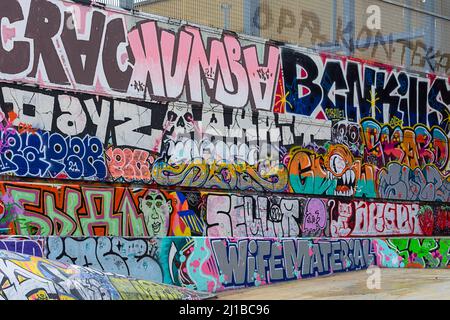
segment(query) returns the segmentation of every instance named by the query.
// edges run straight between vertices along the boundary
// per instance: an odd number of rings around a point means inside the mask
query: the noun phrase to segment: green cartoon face
[[[160,191],[154,190],[149,190],[140,200],[140,210],[144,213],[144,217],[147,227],[150,236],[166,235],[166,222],[169,216],[172,211],[171,201],[166,199],[164,195]]]

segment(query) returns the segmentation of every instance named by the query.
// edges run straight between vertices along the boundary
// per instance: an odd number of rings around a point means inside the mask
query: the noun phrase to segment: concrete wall
[[[228,193],[216,191],[205,192],[185,191],[175,191],[167,189],[153,189],[138,187],[125,187],[116,185],[100,186],[73,184],[47,184],[10,182],[0,184],[2,207],[2,218],[5,222],[3,228],[10,228],[13,233],[26,236],[40,235],[45,236],[133,236],[142,237],[165,236],[252,237],[345,237],[426,236],[450,236],[450,206],[446,203],[436,203],[424,204],[418,201],[394,201],[299,196],[270,194]]]
[[[213,295],[179,287],[171,286],[140,279],[133,278],[69,264],[58,261],[51,261],[40,257],[20,254],[10,251],[0,250],[0,278],[2,285],[0,292],[0,300],[199,300],[209,298]],[[31,242],[22,242],[26,246]]]
[[[447,243],[438,237],[449,236],[449,174],[450,90],[447,76],[408,73],[401,68],[370,61],[309,51],[303,48],[277,44],[202,27],[171,24],[166,19],[82,6],[63,1],[22,1],[0,2],[2,21],[0,53],[0,172],[4,180],[0,184],[0,231],[8,236],[58,237],[43,240],[42,248],[64,250],[50,257],[84,264],[78,244],[111,240],[99,236],[117,237],[119,252],[124,241],[131,241],[130,248],[152,258],[121,270],[132,275],[210,291],[329,273],[336,271],[339,263],[330,261],[329,249],[350,257],[350,265],[341,261],[340,272],[366,267],[379,257],[384,265],[397,261],[393,266],[408,266],[407,260],[414,264],[422,251],[409,253],[409,241],[421,250],[424,237],[436,237],[436,244]],[[286,244],[289,259],[313,259],[305,270],[277,260]],[[446,249],[434,248],[424,259],[446,257],[423,266],[447,266]],[[408,237],[399,250],[388,237]],[[197,256],[209,249],[208,262]],[[272,255],[268,276],[265,259]],[[325,241],[323,253],[317,239]],[[115,264],[105,264],[107,272]]]
[[[277,282],[308,278],[366,269],[370,266],[378,266],[384,268],[448,268],[450,253],[450,239],[428,238],[364,238],[346,239],[318,238],[314,239],[286,238],[246,238],[178,237],[146,238],[101,237],[91,238],[55,237],[35,237],[27,239],[0,238],[0,249],[46,257],[51,260],[95,269],[158,282],[162,282],[200,291],[216,292],[231,289],[269,284]]]

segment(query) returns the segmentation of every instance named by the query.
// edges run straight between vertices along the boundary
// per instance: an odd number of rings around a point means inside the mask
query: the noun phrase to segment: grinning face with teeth
[[[332,179],[337,181],[335,195],[340,196],[354,196],[357,184],[357,177],[359,177],[359,169],[358,163],[355,162],[353,156],[348,148],[339,145],[337,146],[331,146],[331,147],[328,153],[324,158],[324,164],[327,171],[327,179]]]

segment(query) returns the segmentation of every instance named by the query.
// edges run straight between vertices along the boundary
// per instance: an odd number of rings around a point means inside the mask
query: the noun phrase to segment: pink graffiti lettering
[[[110,147],[106,152],[107,158],[107,163],[110,174],[115,179],[123,178],[127,181],[141,180],[142,181],[149,182],[151,178],[150,169],[151,164],[150,161],[152,159],[147,151],[137,149],[133,150],[127,148],[123,149]]]

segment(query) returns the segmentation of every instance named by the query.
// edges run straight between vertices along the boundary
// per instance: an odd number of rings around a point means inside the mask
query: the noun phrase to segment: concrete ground
[[[218,299],[235,300],[271,300],[338,299],[369,299],[373,300],[420,299],[441,299],[450,300],[450,269],[380,269],[380,289],[368,289],[367,280],[371,275],[363,271],[349,272],[323,277],[292,281],[252,288],[222,292],[217,295]]]

